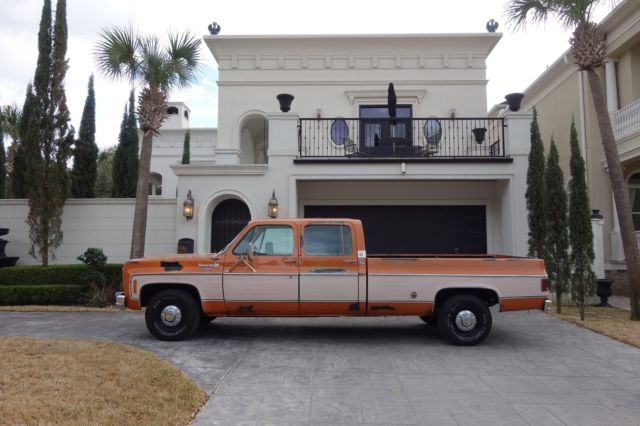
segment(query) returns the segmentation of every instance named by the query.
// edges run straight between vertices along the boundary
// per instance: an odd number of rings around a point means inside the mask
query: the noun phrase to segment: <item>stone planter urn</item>
[[[483,143],[485,139],[485,135],[487,131],[487,129],[483,127],[484,128],[476,128],[472,129],[472,132],[474,136],[475,140],[477,144],[481,144]]]
[[[6,244],[7,245],[8,241],[0,238],[0,268],[5,267],[14,266],[19,258],[20,257],[10,257],[6,256],[5,249]],[[9,231],[9,228],[0,228],[0,236],[8,235]]]
[[[280,106],[280,110],[283,112],[288,112],[290,111],[292,102],[294,98],[294,96],[290,94],[280,94],[276,96],[279,102]]]
[[[513,93],[505,95],[505,98],[508,104],[511,111],[517,111],[520,109],[522,98],[523,100],[524,94],[522,93]]]
[[[601,307],[609,307],[608,298],[612,295],[612,291],[611,287],[614,279],[606,278],[604,279],[597,279],[597,288],[596,293],[598,297],[600,297],[601,302],[594,306]]]

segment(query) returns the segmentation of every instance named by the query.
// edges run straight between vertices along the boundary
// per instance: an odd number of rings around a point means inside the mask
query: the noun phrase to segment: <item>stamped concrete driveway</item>
[[[527,425],[640,425],[640,351],[540,312],[494,314],[494,329],[487,340],[478,347],[454,347],[443,342],[432,329],[416,318],[219,319],[198,331],[190,341],[174,343],[156,341],[147,333],[142,314],[135,312],[99,313],[4,313],[0,314],[0,335],[105,339],[129,344],[152,351],[178,366],[210,395],[210,400],[197,417],[196,424],[328,424]]]

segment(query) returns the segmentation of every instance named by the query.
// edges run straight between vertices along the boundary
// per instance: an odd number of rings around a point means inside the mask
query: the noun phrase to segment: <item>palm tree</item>
[[[607,108],[605,95],[598,69],[602,66],[606,53],[606,40],[598,25],[591,20],[593,8],[603,0],[512,0],[508,3],[506,12],[509,20],[516,28],[523,28],[529,19],[534,23],[544,22],[551,16],[555,16],[565,27],[574,29],[570,43],[571,58],[579,70],[587,73],[590,89],[595,106],[602,142],[607,163],[619,222],[629,281],[631,301],[631,320],[640,320],[640,259],[634,225],[632,219],[628,190],[624,178],[622,167],[617,149]]]
[[[138,173],[131,251],[130,258],[138,258],[144,256],[148,198],[148,187],[153,137],[159,135],[159,130],[166,117],[166,99],[173,89],[189,87],[196,79],[200,63],[199,45],[201,41],[189,33],[179,34],[168,33],[169,46],[163,47],[156,36],[141,36],[131,27],[113,27],[102,31],[101,38],[96,47],[96,56],[99,69],[105,76],[115,79],[128,79],[132,84],[137,83],[141,88],[137,110],[140,125],[143,135]]]

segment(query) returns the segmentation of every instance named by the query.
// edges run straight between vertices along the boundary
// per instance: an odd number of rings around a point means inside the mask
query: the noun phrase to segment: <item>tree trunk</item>
[[[594,69],[587,69],[591,92],[596,109],[599,127],[608,168],[617,212],[627,269],[631,300],[631,320],[640,320],[640,276],[639,253],[635,230],[632,218],[628,190],[624,177],[620,160],[612,129],[604,92],[599,76]]]
[[[130,258],[140,258],[144,256],[145,241],[147,217],[148,203],[148,187],[150,171],[150,165],[152,150],[152,143],[153,135],[149,132],[143,136],[141,149],[136,192],[136,201],[134,213],[133,227],[131,249]]]
[[[556,312],[557,314],[561,314],[562,312],[562,294],[564,293],[556,291]]]

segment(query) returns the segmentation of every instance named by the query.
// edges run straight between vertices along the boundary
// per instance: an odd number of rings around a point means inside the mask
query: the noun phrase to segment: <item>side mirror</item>
[[[249,243],[246,249],[246,255],[250,262],[251,261],[252,261],[254,257],[254,254],[253,247],[252,243]]]

